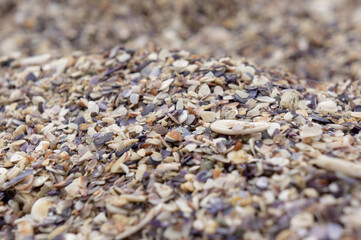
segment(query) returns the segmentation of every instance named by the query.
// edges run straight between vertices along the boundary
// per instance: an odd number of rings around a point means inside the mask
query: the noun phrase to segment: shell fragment
[[[217,133],[229,135],[242,135],[249,134],[257,132],[265,131],[269,128],[270,124],[265,122],[249,122],[234,120],[221,120],[214,122],[211,126],[212,131],[213,131]]]

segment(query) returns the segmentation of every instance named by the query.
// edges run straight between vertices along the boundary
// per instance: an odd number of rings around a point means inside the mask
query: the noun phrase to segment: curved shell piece
[[[46,218],[47,215],[50,208],[54,203],[54,202],[51,198],[45,197],[38,199],[33,205],[31,211],[31,215],[33,219],[37,221],[41,221]]]
[[[234,120],[221,120],[214,122],[211,126],[212,131],[213,131],[217,133],[229,135],[242,135],[249,134],[266,130],[269,128],[270,124],[265,122],[249,122]]]

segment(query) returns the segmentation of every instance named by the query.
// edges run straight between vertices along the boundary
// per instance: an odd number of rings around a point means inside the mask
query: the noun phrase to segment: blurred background
[[[8,55],[19,51],[24,55],[35,55],[45,53],[51,53],[57,55],[66,55],[78,50],[90,53],[102,53],[117,45],[132,48],[146,47],[151,48],[185,49],[197,54],[216,57],[245,57],[262,66],[285,69],[298,75],[303,78],[321,81],[341,81],[349,78],[358,79],[361,75],[361,6],[357,0],[252,0],[127,0],[120,1],[96,0],[0,0],[0,55]]]

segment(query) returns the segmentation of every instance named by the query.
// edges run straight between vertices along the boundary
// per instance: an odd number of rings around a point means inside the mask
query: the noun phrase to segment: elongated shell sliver
[[[241,135],[250,134],[252,133],[264,131],[268,129],[270,125],[269,123],[261,122],[249,122],[234,120],[218,120],[212,124],[210,128],[215,132],[217,133],[229,135]]]

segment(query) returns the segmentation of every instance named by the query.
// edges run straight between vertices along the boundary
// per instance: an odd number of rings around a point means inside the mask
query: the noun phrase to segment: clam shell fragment
[[[229,135],[242,135],[249,134],[257,132],[265,131],[269,128],[270,124],[265,122],[249,122],[234,120],[220,120],[213,123],[210,128],[215,132],[217,133]]]
[[[31,215],[33,219],[37,221],[41,221],[46,218],[49,210],[54,203],[53,199],[52,199],[48,197],[44,197],[39,199],[33,204],[31,211]]]

